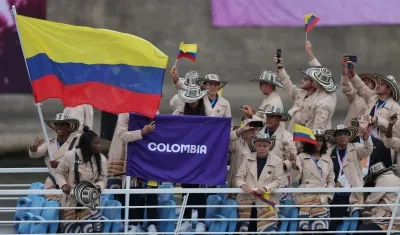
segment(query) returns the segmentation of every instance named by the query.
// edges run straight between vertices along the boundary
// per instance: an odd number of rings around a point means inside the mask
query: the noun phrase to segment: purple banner
[[[155,131],[144,135],[143,140],[136,141],[128,144],[127,165],[127,175],[142,178],[148,180],[153,180],[165,182],[219,185],[224,184],[226,180],[230,129],[231,127],[231,118],[218,117],[183,116],[167,115],[156,115],[154,120],[156,124]],[[149,124],[152,119],[136,114],[130,114],[129,123],[129,131],[142,129],[144,125]]]
[[[11,93],[31,94],[32,90],[27,71],[19,40],[13,16],[11,12],[11,6],[15,5],[18,14],[36,18],[45,19],[46,17],[46,0],[1,0],[0,3],[0,94]]]
[[[387,0],[383,1],[371,0],[336,0],[332,1],[310,0],[285,0],[283,1],[277,0],[211,0],[213,26],[218,27],[268,26],[304,26],[304,15],[309,14],[314,14],[321,19],[316,26],[335,26],[358,25],[366,25],[383,24],[387,25],[396,24],[400,24],[400,14],[397,13],[400,8],[400,1],[396,0]]]

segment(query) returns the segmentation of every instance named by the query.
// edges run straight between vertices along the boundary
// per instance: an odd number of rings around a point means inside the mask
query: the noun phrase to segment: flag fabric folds
[[[270,211],[275,212],[275,202],[274,202],[268,199],[270,199],[270,194],[271,193],[267,192],[262,195],[258,194],[257,192],[253,191],[252,194],[256,197],[258,198],[265,203],[266,203],[267,207]]]
[[[27,64],[32,86],[35,102],[40,102],[49,98],[60,98],[65,106],[73,107],[82,104],[90,104],[101,110],[112,113],[137,112],[153,118],[159,107],[162,94],[163,77],[168,61],[168,57],[151,43],[136,36],[109,30],[76,26],[36,19],[19,15],[15,15],[18,27],[21,44]]]
[[[319,18],[313,14],[308,14],[304,16],[305,27],[305,31],[306,33],[310,31],[318,22],[321,19]]]
[[[227,162],[231,124],[231,119],[222,117],[186,116],[164,115],[156,115],[154,120],[157,125],[154,131],[143,136],[144,139],[128,143],[127,152],[127,175],[144,179],[150,179],[162,182],[183,183],[221,185],[225,183],[227,170],[225,166]],[[149,118],[136,114],[130,114],[128,131],[140,130],[151,121]]]
[[[307,142],[314,145],[317,145],[317,141],[311,129],[300,125],[295,123],[293,137],[293,141],[296,141]]]
[[[197,44],[186,44],[183,42],[181,42],[179,49],[178,56],[177,54],[177,59],[184,58],[186,58],[194,62],[195,62],[197,54],[198,47]]]

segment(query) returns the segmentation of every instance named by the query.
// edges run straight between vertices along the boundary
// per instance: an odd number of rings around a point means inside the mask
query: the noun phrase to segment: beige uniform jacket
[[[315,97],[316,92],[315,94],[314,92],[311,96],[307,96],[307,91],[300,88],[295,85],[291,82],[290,77],[287,73],[285,69],[283,68],[278,74],[277,78],[281,81],[284,86],[285,91],[286,91],[291,98],[294,99],[294,104],[292,108],[292,109],[297,110],[297,109],[303,113],[306,113],[310,110],[306,110],[312,106],[306,105],[311,103]],[[293,133],[293,128],[295,123],[295,119],[291,119],[287,130],[291,133]],[[316,59],[309,61],[309,66],[320,66],[320,64],[317,59]],[[305,125],[305,123],[299,123],[297,124]]]
[[[345,120],[344,124],[347,126],[351,126],[351,120],[360,116],[364,114],[367,108],[367,105],[365,100],[357,94],[357,93],[347,76],[342,75],[341,78],[341,88],[342,92],[346,97],[348,101],[349,105],[349,110],[345,119]]]
[[[282,180],[284,176],[283,173],[283,169],[282,160],[278,157],[274,155],[269,154],[265,167],[263,169],[259,178],[257,176],[257,164],[256,153],[252,153],[250,154],[246,154],[245,158],[242,163],[236,176],[236,186],[240,187],[245,184],[251,188],[258,188],[263,187],[268,190],[266,191],[271,193],[282,186],[283,182]],[[265,204],[259,199],[255,199],[253,195],[243,193],[237,195],[237,200],[241,205],[241,201],[255,201],[259,205]],[[271,194],[269,199],[279,205],[278,194]],[[278,212],[278,207],[274,209]]]
[[[391,98],[390,97],[384,107],[377,110],[376,111],[375,115],[378,119],[377,126],[379,131],[376,137],[382,140],[387,129],[389,117],[396,113],[400,117],[400,107],[398,103]],[[350,81],[357,92],[358,95],[364,99],[367,105],[365,112],[365,114],[369,115],[371,111],[374,107],[376,103],[379,98],[375,90],[372,90],[368,88],[356,74]],[[395,135],[397,133],[400,127],[400,123],[398,120],[393,129]]]
[[[346,177],[351,187],[363,187],[364,185],[362,169],[361,162],[363,158],[370,156],[373,150],[373,144],[370,138],[368,141],[364,141],[362,144],[358,143],[349,143],[347,146],[347,154],[344,160],[343,165],[343,173]],[[363,193],[351,193],[349,200],[350,204],[363,204],[364,200]],[[327,152],[328,156],[332,156],[332,152],[336,146],[332,146]],[[355,207],[350,210],[360,209],[359,207]]]
[[[236,130],[230,132],[230,144],[229,148],[230,156],[230,166],[227,179],[228,183],[228,186],[233,188],[236,187],[236,175],[246,155],[251,153],[249,146],[245,140],[241,137],[237,136]]]
[[[65,113],[72,118],[78,119],[80,124],[79,128],[77,132],[78,133],[83,133],[83,128],[86,124],[90,129],[93,129],[93,116],[94,116],[93,112],[93,108],[91,105],[85,104],[84,105],[80,105],[75,107],[66,107],[63,112]]]
[[[283,104],[282,100],[278,92],[277,91],[273,91],[272,93],[264,98],[261,105],[259,107],[260,110],[266,110],[268,106],[275,105],[282,107],[284,107]],[[262,114],[257,111],[255,115],[256,115],[264,120],[266,120],[266,115],[264,114]],[[281,122],[280,125],[281,127],[285,128],[285,122]]]

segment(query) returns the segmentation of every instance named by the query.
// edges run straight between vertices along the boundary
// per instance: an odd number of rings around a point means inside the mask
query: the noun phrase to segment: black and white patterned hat
[[[251,80],[253,82],[268,83],[274,85],[278,87],[283,88],[284,86],[278,79],[275,72],[265,70],[265,71],[262,72],[259,78]]]
[[[306,76],[311,78],[319,83],[327,92],[331,92],[335,91],[337,87],[333,79],[332,73],[329,69],[322,67],[311,67],[301,72]]]

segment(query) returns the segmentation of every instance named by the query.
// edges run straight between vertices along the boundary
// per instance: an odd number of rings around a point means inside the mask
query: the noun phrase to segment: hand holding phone
[[[278,64],[282,61],[280,59],[281,57],[281,49],[277,49],[276,53],[276,57],[278,58],[277,64]]]

